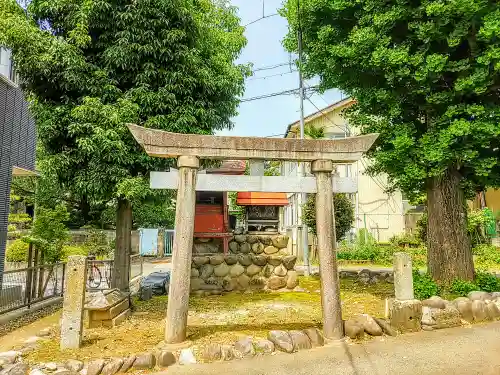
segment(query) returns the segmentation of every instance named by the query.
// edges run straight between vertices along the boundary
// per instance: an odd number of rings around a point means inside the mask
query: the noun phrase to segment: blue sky
[[[232,130],[218,133],[222,135],[257,136],[263,137],[274,136],[282,137],[286,130],[287,125],[299,119],[299,99],[297,95],[282,95],[269,98],[240,103],[239,115],[233,119],[235,126]],[[248,42],[239,60],[243,63],[252,62],[255,69],[272,66],[288,62],[290,57],[281,44],[287,30],[287,20],[278,16],[273,16],[259,21],[247,26],[245,34]],[[247,80],[244,98],[250,98],[262,95],[298,88],[299,77],[297,72],[290,73],[290,66],[283,66],[278,68],[255,72],[254,76]],[[245,25],[262,17],[262,0],[231,0],[232,4],[238,7],[242,24]],[[330,90],[321,96],[315,94],[309,98],[317,107],[322,108],[342,98],[338,90]],[[265,15],[274,14],[282,4],[282,0],[265,0]],[[316,108],[306,100],[305,105],[305,115],[316,112]],[[292,70],[296,67],[292,64]],[[292,56],[292,60],[297,57]]]

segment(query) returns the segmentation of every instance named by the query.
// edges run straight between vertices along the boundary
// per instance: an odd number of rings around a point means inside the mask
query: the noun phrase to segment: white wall
[[[3,48],[0,48],[0,74],[8,78],[10,78],[11,70],[11,52]]]
[[[372,178],[364,173],[365,169],[369,162],[363,158],[352,166],[353,176],[357,176],[358,184],[358,200],[355,225],[357,229],[366,228],[373,236],[378,241],[386,242],[393,236],[403,233],[405,228],[403,200],[401,192],[397,191],[389,195],[385,191],[387,187],[387,179],[385,175],[379,175]]]

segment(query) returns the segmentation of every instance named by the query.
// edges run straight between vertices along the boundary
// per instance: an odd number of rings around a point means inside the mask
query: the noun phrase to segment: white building
[[[0,47],[0,74],[9,79],[13,82],[17,83],[15,77],[15,73],[12,62],[11,57],[11,53],[9,50]]]
[[[369,161],[364,158],[356,163],[338,166],[337,171],[341,177],[352,177],[357,180],[358,188],[358,193],[350,196],[355,207],[355,220],[353,224],[352,235],[362,228],[367,229],[377,241],[386,242],[393,236],[403,233],[405,229],[404,218],[406,202],[404,202],[401,192],[397,191],[391,194],[386,193],[387,179],[385,175],[370,177],[364,173]],[[341,112],[355,102],[349,98],[333,104],[305,118],[305,126],[323,130],[324,137],[329,139],[342,138],[356,134],[356,129],[351,129]],[[300,194],[288,194],[290,204],[282,210],[281,231],[292,237],[293,253],[301,254],[300,235],[302,226]],[[282,175],[290,176],[300,174],[300,168],[297,162],[284,162],[282,166]],[[300,138],[300,124],[298,120],[288,126],[285,137],[290,138]],[[314,241],[310,235],[310,244]],[[305,165],[307,170],[309,165]]]

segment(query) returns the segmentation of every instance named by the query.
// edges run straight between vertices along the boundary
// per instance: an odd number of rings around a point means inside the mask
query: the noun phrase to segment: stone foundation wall
[[[297,257],[290,255],[285,252],[289,239],[286,235],[253,235],[237,234],[229,242],[230,254],[226,255],[222,254],[202,255],[198,252],[194,253],[192,261],[191,278],[191,290],[193,294],[200,295],[220,294],[224,292],[254,290],[291,290],[298,286],[298,280],[297,273],[294,269]],[[205,249],[209,248],[208,243]]]

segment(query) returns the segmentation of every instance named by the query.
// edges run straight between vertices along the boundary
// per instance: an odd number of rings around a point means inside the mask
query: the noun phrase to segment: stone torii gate
[[[186,335],[195,212],[196,189],[204,189],[233,191],[300,192],[316,192],[316,218],[321,281],[321,295],[324,336],[329,339],[340,339],[344,336],[343,328],[338,273],[335,249],[335,234],[333,198],[333,184],[348,190],[349,181],[333,180],[334,163],[344,164],[356,162],[372,145],[379,134],[374,134],[335,140],[306,140],[247,137],[230,137],[182,134],[144,128],[136,125],[128,124],[130,131],[149,156],[167,158],[176,157],[178,168],[176,175],[177,183],[177,192],[175,225],[176,233],[172,255],[172,270],[167,311],[165,343],[170,345],[183,343],[186,339]],[[251,176],[226,176],[222,181],[220,176],[198,178],[199,160],[204,159],[274,160],[311,162],[311,170],[315,177],[300,177],[296,178]],[[172,188],[172,181],[160,173],[154,173],[151,177],[151,186],[157,188]],[[224,186],[216,182],[218,178]]]

